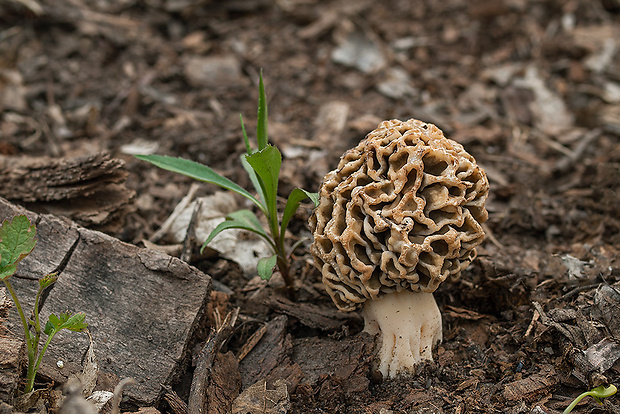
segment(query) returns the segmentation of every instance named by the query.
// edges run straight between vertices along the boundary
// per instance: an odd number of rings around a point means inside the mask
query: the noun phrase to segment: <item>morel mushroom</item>
[[[434,125],[412,119],[405,122],[394,120],[383,122],[354,148],[343,155],[336,170],[329,172],[325,177],[320,190],[320,204],[309,220],[314,238],[311,250],[327,291],[340,311],[352,311],[363,306],[366,332],[379,335],[378,370],[386,377],[393,378],[401,371],[413,371],[415,364],[423,360],[432,360],[432,347],[442,339],[441,315],[432,294],[446,278],[459,276],[476,256],[475,247],[482,242],[484,234],[481,224],[487,220],[487,212],[484,206],[489,187],[486,175],[460,144],[444,137],[443,132]]]

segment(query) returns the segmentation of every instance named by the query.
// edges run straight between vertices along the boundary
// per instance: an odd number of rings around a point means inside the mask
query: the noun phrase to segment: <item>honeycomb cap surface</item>
[[[449,276],[458,277],[476,256],[475,247],[483,241],[484,233],[480,223],[486,222],[488,214],[484,206],[489,190],[486,174],[460,144],[444,137],[442,131],[434,125],[411,119],[404,122],[397,120],[384,121],[353,149],[349,150],[342,156],[337,168],[326,175],[320,189],[320,203],[311,216],[310,223],[314,238],[311,250],[327,291],[340,310],[353,311],[369,299],[374,300],[388,293],[404,290],[432,292]]]

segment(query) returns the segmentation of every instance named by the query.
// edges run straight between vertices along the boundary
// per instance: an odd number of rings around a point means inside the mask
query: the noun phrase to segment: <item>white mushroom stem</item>
[[[373,335],[379,334],[378,370],[382,373],[384,378],[394,378],[400,371],[408,371],[413,372],[416,364],[424,360],[432,360],[432,349],[442,338],[442,322],[441,315],[432,293],[405,291],[386,294],[377,300],[369,300],[364,304],[363,312],[365,323],[365,331]]]

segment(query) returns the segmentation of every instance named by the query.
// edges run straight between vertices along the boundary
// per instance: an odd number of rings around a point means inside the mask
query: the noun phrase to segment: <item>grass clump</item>
[[[257,149],[252,148],[241,116],[241,125],[246,151],[241,157],[242,166],[248,174],[257,196],[205,165],[187,159],[158,155],[136,155],[140,159],[149,162],[163,169],[183,174],[197,180],[213,184],[241,195],[250,200],[267,219],[267,228],[263,227],[253,211],[246,209],[236,211],[226,216],[226,220],[218,225],[210,234],[202,245],[201,251],[221,232],[227,229],[243,229],[257,234],[271,247],[272,255],[260,259],[257,266],[257,271],[261,278],[269,280],[275,268],[279,270],[291,295],[293,295],[293,278],[290,272],[290,255],[298,245],[287,246],[285,242],[285,231],[291,219],[303,200],[308,199],[318,206],[318,195],[296,187],[289,195],[282,211],[278,211],[277,200],[278,185],[282,156],[278,148],[268,143],[267,106],[263,79],[261,71],[259,83],[258,118],[256,133]]]

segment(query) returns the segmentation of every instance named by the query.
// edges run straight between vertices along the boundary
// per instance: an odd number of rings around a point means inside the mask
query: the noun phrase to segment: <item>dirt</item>
[[[190,262],[210,274],[222,292],[222,313],[239,306],[241,322],[222,351],[237,354],[259,326],[279,327],[278,346],[285,358],[276,361],[269,379],[288,378],[289,413],[559,413],[580,393],[600,384],[620,383],[620,46],[620,3],[614,0],[388,1],[320,0],[98,0],[8,0],[0,4],[0,153],[7,157],[76,157],[104,151],[125,161],[126,187],[136,193],[129,209],[103,223],[82,223],[137,245],[153,235],[188,191],[192,180],[148,166],[130,155],[146,151],[189,158],[207,164],[247,188],[249,182],[238,160],[244,150],[239,120],[242,113],[248,132],[255,128],[258,73],[262,69],[269,99],[269,138],[284,154],[280,195],[284,197],[295,185],[314,191],[345,150],[352,147],[382,120],[416,118],[437,124],[447,136],[462,143],[486,171],[491,185],[485,241],[478,249],[478,258],[458,280],[440,286],[435,295],[443,316],[444,337],[431,362],[422,365],[414,375],[383,382],[372,368],[372,341],[363,332],[360,316],[336,313],[304,243],[294,256],[299,303],[288,303],[276,281],[262,285],[232,261],[218,256],[190,257]],[[586,398],[574,413],[620,413],[617,396],[598,404]],[[291,240],[307,237],[311,206],[305,203],[290,225]],[[349,368],[326,374],[310,363],[323,360]],[[212,194],[217,189],[202,184],[197,195]],[[328,327],[316,325],[320,318],[331,321]],[[156,408],[172,413],[167,402]],[[174,244],[164,237],[158,244]]]

